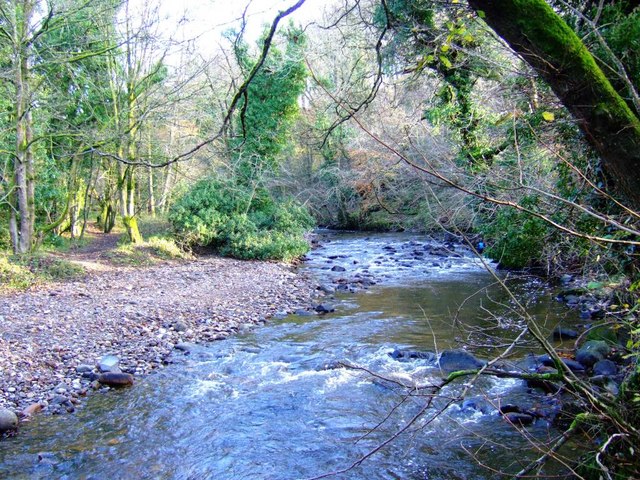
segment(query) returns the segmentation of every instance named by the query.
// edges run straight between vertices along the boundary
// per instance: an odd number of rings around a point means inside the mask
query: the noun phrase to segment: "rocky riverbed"
[[[249,262],[213,257],[202,257],[194,261],[172,262],[141,269],[123,267],[90,274],[81,281],[49,285],[21,293],[0,295],[0,412],[16,412],[24,421],[37,412],[57,413],[72,412],[81,406],[81,399],[94,389],[109,388],[109,375],[100,377],[101,373],[116,373],[112,380],[126,384],[132,378],[149,373],[170,361],[171,354],[177,350],[188,352],[189,344],[218,340],[249,326],[262,323],[277,313],[290,312],[310,305],[315,290],[310,282],[287,266],[275,263]]]

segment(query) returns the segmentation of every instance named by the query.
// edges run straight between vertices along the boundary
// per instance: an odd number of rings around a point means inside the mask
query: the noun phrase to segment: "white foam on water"
[[[491,396],[499,396],[504,394],[522,385],[523,380],[519,379],[501,378],[496,378],[494,377],[490,379],[493,385],[488,389],[488,394]]]

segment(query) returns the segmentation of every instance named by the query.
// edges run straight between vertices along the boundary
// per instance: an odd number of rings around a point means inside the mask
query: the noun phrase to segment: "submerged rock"
[[[553,331],[552,335],[554,340],[559,340],[576,339],[578,336],[578,332],[574,330],[566,328],[560,327],[556,327]]]
[[[100,375],[97,380],[100,384],[116,388],[125,387],[133,385],[134,379],[133,375],[127,373],[115,372],[107,372]]]
[[[479,360],[470,353],[463,350],[446,350],[441,353],[439,360],[439,365],[442,370],[449,372],[461,370],[477,369],[483,367],[486,362]]]
[[[17,430],[18,426],[18,418],[16,414],[12,411],[8,409],[0,407],[0,434],[9,432]]]

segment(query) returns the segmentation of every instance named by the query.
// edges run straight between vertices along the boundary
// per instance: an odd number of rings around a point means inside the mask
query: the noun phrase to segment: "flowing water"
[[[404,433],[356,467],[334,477],[344,479],[495,479],[495,474],[480,465],[517,471],[519,464],[535,456],[528,441],[497,414],[493,403],[538,403],[546,400],[529,393],[521,381],[486,378],[470,389],[465,401],[446,402],[460,391],[462,382],[446,387],[428,410],[419,415],[428,399],[424,390],[409,391],[385,378],[409,385],[435,383],[443,376],[430,359],[396,360],[390,355],[394,350],[433,351],[460,347],[462,340],[482,343],[481,352],[489,353],[492,346],[516,335],[522,327],[511,302],[482,264],[461,246],[445,248],[431,239],[397,235],[334,235],[310,254],[304,268],[321,283],[339,288],[334,297],[321,300],[336,310],[324,315],[291,315],[236,337],[194,348],[188,356],[177,352],[174,364],[137,382],[134,388],[91,395],[82,411],[61,418],[41,416],[25,426],[18,437],[0,442],[0,478],[33,479],[291,479],[310,478],[349,467],[418,417]],[[564,317],[573,315],[552,299],[544,286],[533,280],[519,280],[511,285],[537,321],[551,329]],[[555,434],[547,422],[540,420],[526,430],[541,439]],[[484,335],[488,332],[499,334],[497,339]],[[363,368],[341,368],[340,363]],[[499,445],[509,446],[505,454]]]

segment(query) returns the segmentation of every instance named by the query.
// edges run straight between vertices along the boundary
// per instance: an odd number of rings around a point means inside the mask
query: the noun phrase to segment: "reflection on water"
[[[362,236],[339,237],[312,253],[307,266],[322,282],[350,280],[357,275],[368,275],[375,284],[365,291],[335,295],[336,313],[314,317],[293,316],[237,337],[196,348],[188,357],[178,353],[175,364],[138,382],[133,389],[93,395],[79,413],[60,418],[41,417],[25,427],[21,435],[0,444],[0,477],[21,478],[275,479],[308,478],[347,467],[405,426],[430,400],[415,390],[411,396],[396,383],[373,377],[364,370],[334,368],[337,361],[356,365],[403,384],[423,385],[439,381],[441,372],[426,360],[398,362],[389,355],[394,349],[437,350],[459,346],[462,340],[485,342],[482,332],[496,325],[503,339],[517,335],[521,321],[510,310],[509,298],[494,285],[494,278],[462,248],[453,249],[457,256],[444,256],[428,241],[395,234],[366,238]],[[488,466],[517,470],[524,458],[533,456],[528,442],[494,412],[496,402],[532,402],[521,381],[485,378],[472,388],[466,402],[456,402],[438,417],[433,414],[461,389],[459,385],[446,387],[434,404],[408,431],[364,463],[334,478],[365,479],[448,479],[495,478],[494,474],[472,460],[467,452],[475,452]],[[566,312],[548,297],[530,294],[543,286],[527,280],[512,283],[521,300],[530,301],[530,313],[551,329]],[[543,438],[553,433],[545,422],[537,422],[528,432]],[[513,453],[496,455],[500,444],[507,444]]]

